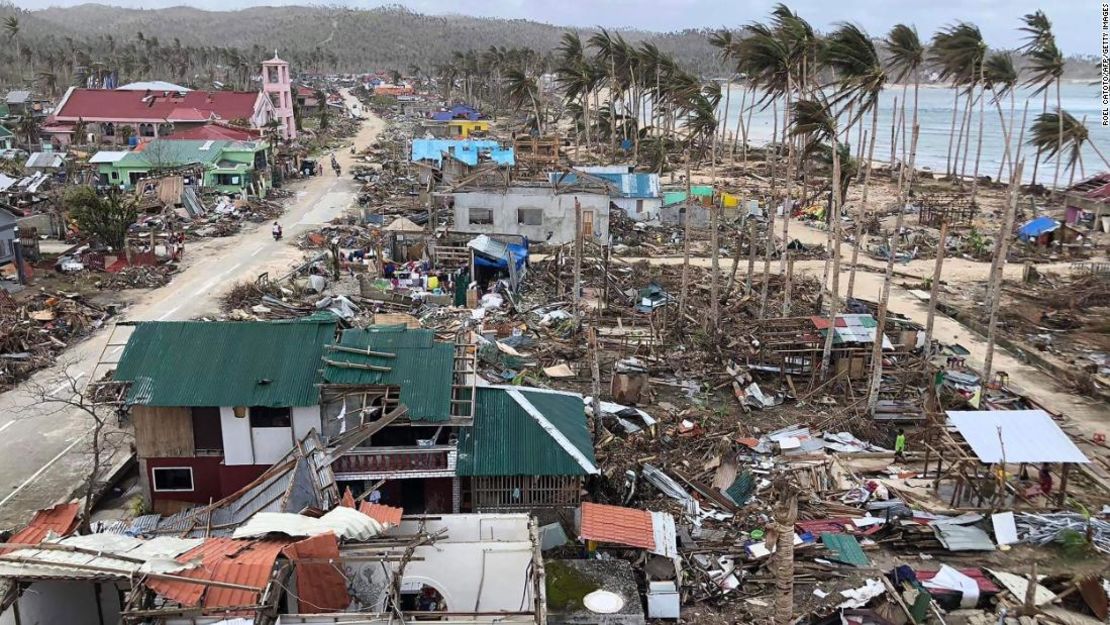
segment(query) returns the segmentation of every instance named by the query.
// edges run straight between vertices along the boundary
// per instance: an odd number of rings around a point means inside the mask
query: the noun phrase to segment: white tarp
[[[967,609],[975,608],[979,599],[979,590],[978,583],[972,578],[947,565],[942,565],[941,568],[933,578],[922,583],[927,588],[956,591],[962,593],[960,607]]]
[[[379,535],[386,529],[380,522],[354,509],[340,506],[318,518],[314,518],[292,513],[260,512],[251,517],[248,521],[235,530],[232,538],[251,538],[273,533],[296,537],[307,537],[331,532],[344,539],[363,541]]]
[[[1005,462],[1010,464],[1055,462],[1070,463],[1089,463],[1088,459],[1044,410],[1015,410],[1011,411],[947,411],[948,418],[968,443],[982,463],[996,463]]]

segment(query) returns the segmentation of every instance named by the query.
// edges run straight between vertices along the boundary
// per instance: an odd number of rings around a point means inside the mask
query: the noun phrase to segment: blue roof
[[[658,174],[650,173],[590,173],[589,176],[603,180],[612,184],[616,187],[614,197],[635,198],[660,198],[660,187]],[[574,172],[548,172],[549,181],[553,184],[557,181],[561,184],[576,184],[578,175]]]
[[[481,116],[480,112],[475,108],[467,105],[455,105],[444,111],[438,111],[432,115],[432,119],[438,121],[447,121],[455,119],[465,119],[471,121],[477,121]]]
[[[441,166],[445,154],[449,154],[454,158],[470,166],[477,166],[480,154],[499,165],[508,166],[515,166],[515,154],[513,148],[502,148],[496,140],[487,139],[483,140],[425,139],[413,139],[410,158],[413,162],[426,161],[433,161],[437,166]]]
[[[1060,227],[1060,222],[1048,216],[1041,216],[1024,223],[1018,230],[1018,234],[1021,239],[1033,239],[1050,232],[1054,231]]]

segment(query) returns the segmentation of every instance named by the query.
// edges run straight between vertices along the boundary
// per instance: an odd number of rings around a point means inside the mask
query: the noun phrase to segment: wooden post
[[[591,403],[594,419],[594,434],[595,442],[599,440],[603,429],[602,423],[600,403],[600,375],[598,346],[596,328],[591,326],[589,329],[588,340],[591,359],[592,393],[592,399]]]
[[[755,238],[756,230],[756,222],[750,215],[748,218],[749,226],[749,254],[747,271],[747,275],[745,281],[745,293],[750,296],[753,292],[753,275],[755,266],[756,250]]]
[[[1060,486],[1058,496],[1058,505],[1062,506],[1066,503],[1067,494],[1068,480],[1071,464],[1069,463],[1061,463],[1061,473]]]
[[[943,265],[948,225],[947,218],[941,222],[940,237],[931,285],[925,332],[925,343],[926,357],[930,357],[932,353],[932,339],[935,315]]]
[[[692,187],[689,158],[689,149],[685,153],[685,164],[686,186],[687,190],[685,208],[683,243],[684,258],[683,265],[679,312],[678,318],[682,318],[682,314],[685,313],[689,286],[690,243],[692,202]]]

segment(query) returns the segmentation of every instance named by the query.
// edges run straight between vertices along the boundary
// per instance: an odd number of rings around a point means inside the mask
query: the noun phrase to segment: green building
[[[155,139],[141,143],[131,151],[99,151],[88,161],[97,167],[100,184],[130,189],[141,179],[170,172],[193,169],[201,179],[202,186],[206,189],[228,194],[261,194],[272,185],[269,158],[269,143],[261,141],[196,140]]]

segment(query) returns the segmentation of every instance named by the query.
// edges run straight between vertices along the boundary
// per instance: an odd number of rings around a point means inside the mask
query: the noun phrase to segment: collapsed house
[[[449,185],[467,178],[481,167],[488,166],[494,168],[513,168],[516,163],[513,148],[502,148],[498,141],[490,140],[413,139],[411,147],[411,160],[418,168],[418,174],[421,184],[440,183]]]

